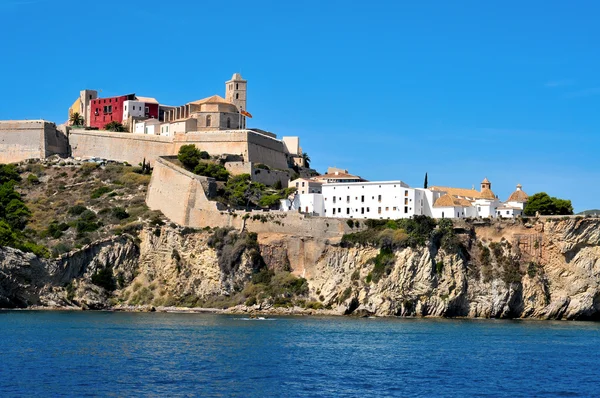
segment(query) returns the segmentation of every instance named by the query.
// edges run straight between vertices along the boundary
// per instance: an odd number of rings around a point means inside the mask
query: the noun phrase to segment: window
[[[239,93],[236,93],[236,99],[239,99]]]
[[[482,211],[481,210],[481,208],[479,205],[477,208],[478,212]]]
[[[361,210],[361,214],[362,214],[366,213],[364,211],[364,207],[362,207]]]
[[[148,127],[145,127],[145,134],[148,134]]]
[[[385,207],[385,211],[389,211],[389,207]]]
[[[335,216],[336,212],[336,210],[334,207],[333,209],[333,213]]]
[[[405,214],[408,213],[408,207],[405,206],[404,208],[404,212]]]
[[[299,183],[297,181],[296,183],[296,187],[298,188],[299,187]]]
[[[396,211],[398,209],[395,207],[393,207],[393,211]]]
[[[238,83],[236,83],[235,88],[237,91],[238,87]]]
[[[333,199],[333,203],[336,203],[336,198],[334,195]]]
[[[381,202],[382,198],[382,195],[378,195],[378,202]]]
[[[92,99],[92,95],[89,95],[89,99],[91,100]]]
[[[207,115],[206,118],[206,127],[210,127],[211,125],[211,115]]]
[[[409,204],[408,203],[408,198],[405,198],[405,205]]]
[[[348,204],[350,201],[350,196],[349,197],[348,195],[346,200]]]
[[[341,208],[338,208],[338,213],[341,213]]]
[[[381,214],[381,209],[383,208],[379,207],[378,208],[378,214]]]
[[[231,128],[231,119],[229,118],[227,118],[226,126],[227,128]]]
[[[507,216],[509,213],[508,209],[506,212]]]
[[[125,105],[124,108],[125,111],[127,111],[127,105]]]
[[[361,202],[364,203],[364,195],[362,195],[361,198]]]
[[[145,109],[145,113],[148,114],[149,114],[149,107],[146,106]]]
[[[367,213],[371,211],[370,210],[368,206],[366,209]]]
[[[350,208],[346,208],[346,214],[349,215],[350,213]]]
[[[408,196],[408,191],[405,191],[405,196]]]

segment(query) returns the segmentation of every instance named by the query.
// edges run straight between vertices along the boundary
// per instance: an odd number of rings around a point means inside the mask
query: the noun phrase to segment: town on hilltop
[[[101,159],[135,164],[148,162],[155,169],[149,189],[147,201],[149,206],[159,210],[172,219],[185,225],[206,225],[209,213],[237,210],[207,203],[215,194],[215,180],[209,175],[195,175],[173,160],[182,147],[192,145],[213,157],[231,176],[249,175],[252,181],[269,186],[288,187],[287,195],[269,209],[285,214],[295,213],[307,216],[342,219],[400,219],[422,215],[437,218],[520,217],[529,198],[520,186],[503,202],[492,192],[492,183],[484,177],[479,190],[441,186],[427,186],[427,176],[423,188],[411,187],[401,180],[387,181],[368,181],[343,169],[329,168],[324,176],[311,169],[308,156],[301,150],[299,137],[281,137],[262,129],[246,127],[246,120],[252,116],[247,109],[247,81],[237,72],[225,84],[225,98],[215,95],[176,106],[161,104],[156,98],[139,96],[133,93],[101,99],[95,90],[84,89],[68,110],[68,121],[60,125],[41,120],[0,121],[0,163],[17,162],[32,158],[41,159],[54,155],[84,159]],[[194,192],[201,185],[203,192]]]

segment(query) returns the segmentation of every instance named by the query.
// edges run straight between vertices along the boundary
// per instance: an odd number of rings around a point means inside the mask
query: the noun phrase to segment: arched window
[[[206,118],[206,127],[210,127],[211,125],[211,115],[207,115]]]
[[[239,99],[239,93],[236,93],[236,99]]]
[[[226,125],[228,129],[231,128],[231,120],[228,116],[227,120]]]

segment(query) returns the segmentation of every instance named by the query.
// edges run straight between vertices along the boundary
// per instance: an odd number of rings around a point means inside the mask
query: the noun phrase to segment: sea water
[[[336,397],[434,396],[457,397],[472,396],[491,397],[552,396],[583,397],[600,396],[600,323],[538,321],[350,318],[342,317],[277,317],[257,320],[231,315],[152,313],[0,311],[0,396],[139,396]]]

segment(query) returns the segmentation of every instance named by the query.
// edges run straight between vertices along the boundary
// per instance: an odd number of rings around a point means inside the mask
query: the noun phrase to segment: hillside
[[[102,239],[137,229],[149,223],[162,224],[160,212],[150,212],[144,202],[151,175],[141,174],[141,168],[117,163],[102,165],[91,162],[82,162],[69,159],[50,158],[44,161],[30,161],[19,164],[17,168],[22,180],[16,187],[31,214],[29,221],[24,231],[26,237],[37,244],[49,249],[53,257]]]

